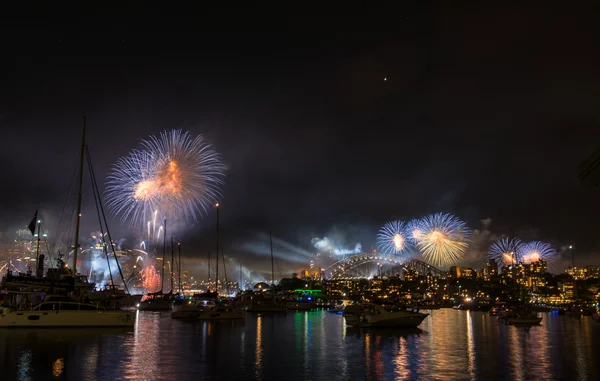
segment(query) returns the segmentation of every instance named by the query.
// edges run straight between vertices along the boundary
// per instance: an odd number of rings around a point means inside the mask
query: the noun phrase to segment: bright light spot
[[[404,238],[400,233],[396,233],[393,237],[393,239],[394,247],[399,251],[403,249],[404,247]]]
[[[384,78],[384,81],[387,81],[387,78]]]

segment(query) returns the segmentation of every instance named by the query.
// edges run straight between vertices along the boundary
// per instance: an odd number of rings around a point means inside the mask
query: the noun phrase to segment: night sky
[[[0,229],[7,237],[19,226],[26,226],[36,208],[40,208],[48,221],[57,222],[77,159],[82,115],[88,116],[88,143],[101,183],[116,160],[138,146],[140,139],[167,129],[182,128],[210,139],[229,167],[221,210],[224,245],[241,257],[261,254],[248,249],[268,231],[291,246],[277,248],[287,259],[293,255],[292,246],[312,253],[311,238],[334,235],[349,247],[360,241],[365,249],[374,247],[377,228],[390,219],[408,219],[435,212],[453,213],[479,231],[464,264],[481,264],[490,241],[504,234],[549,241],[559,248],[573,243],[582,264],[599,263],[600,189],[587,189],[577,179],[576,166],[600,145],[600,60],[597,47],[596,21],[584,15],[525,9],[466,9],[391,13],[366,8],[361,16],[319,16],[313,25],[309,15],[278,17],[268,13],[209,11],[199,13],[190,31],[153,24],[147,17],[158,15],[161,10],[119,9],[117,21],[105,26],[102,11],[59,22],[45,20],[41,14],[29,22],[19,19],[3,20],[1,33],[2,57],[0,64]],[[194,256],[205,252],[213,235],[214,214],[180,234]],[[115,218],[111,225],[115,235],[129,235],[128,227]],[[84,219],[83,234],[96,229],[94,216]],[[93,211],[93,200],[87,197],[84,210]]]

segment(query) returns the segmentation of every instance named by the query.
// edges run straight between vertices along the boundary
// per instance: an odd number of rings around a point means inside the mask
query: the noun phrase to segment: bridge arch
[[[326,276],[331,279],[343,277],[347,275],[354,269],[360,266],[371,263],[379,263],[384,266],[388,266],[388,269],[395,268],[400,268],[404,270],[412,270],[422,274],[430,273],[434,276],[441,277],[445,272],[425,262],[415,259],[409,259],[396,255],[391,254],[369,253],[360,253],[345,256],[344,258],[334,263],[325,269]]]

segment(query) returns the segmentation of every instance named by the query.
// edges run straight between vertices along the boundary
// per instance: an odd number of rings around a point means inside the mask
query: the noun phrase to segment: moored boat
[[[345,320],[347,325],[361,328],[378,327],[413,328],[419,326],[428,315],[422,313],[403,310],[393,311],[389,311],[378,305],[371,303],[361,303],[347,306],[344,311]]]
[[[171,295],[169,294],[163,294],[160,292],[155,293],[149,293],[137,306],[138,309],[142,311],[166,311],[171,310],[173,305]]]
[[[42,302],[29,309],[30,310],[15,308],[4,308],[0,317],[0,328],[43,328],[54,327],[58,328],[77,327],[132,327],[135,323],[135,313],[124,311],[113,311],[105,310],[96,305],[88,303],[81,303],[64,296],[50,296],[44,298]]]

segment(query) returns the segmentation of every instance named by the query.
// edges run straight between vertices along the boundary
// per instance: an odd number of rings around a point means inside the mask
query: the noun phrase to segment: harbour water
[[[448,380],[543,379],[600,380],[600,325],[588,317],[555,316],[545,313],[541,326],[525,327],[505,326],[487,313],[442,309],[433,311],[417,330],[355,329],[345,326],[342,316],[319,311],[265,315],[247,314],[246,322],[184,322],[172,320],[167,313],[140,312],[134,330],[75,329],[0,330],[0,379],[13,380],[228,380],[406,380],[425,379]]]

